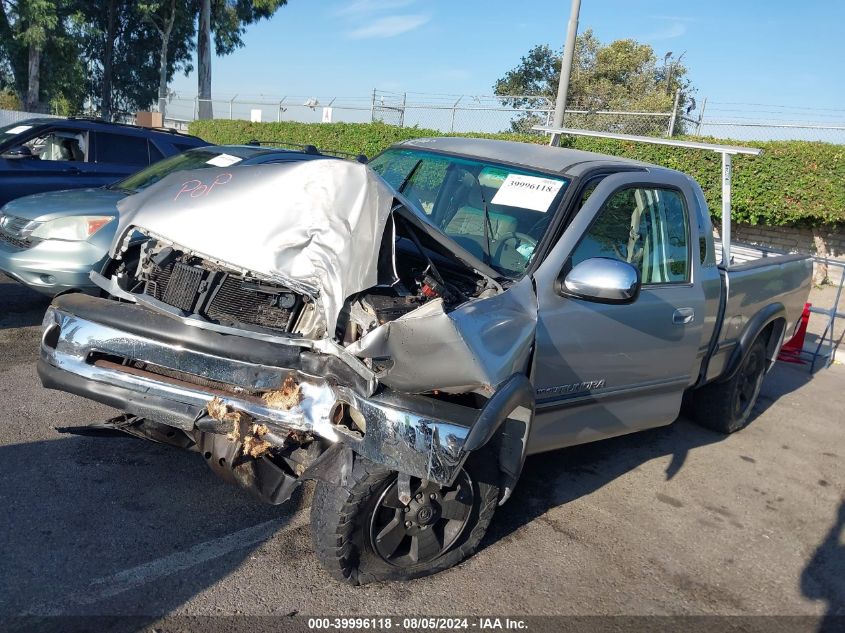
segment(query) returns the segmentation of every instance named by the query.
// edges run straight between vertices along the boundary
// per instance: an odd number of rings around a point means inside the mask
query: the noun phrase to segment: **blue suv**
[[[65,189],[99,187],[112,183],[162,159],[208,143],[199,138],[166,130],[152,129],[92,119],[35,118],[0,127],[0,206],[11,200],[30,194]]]

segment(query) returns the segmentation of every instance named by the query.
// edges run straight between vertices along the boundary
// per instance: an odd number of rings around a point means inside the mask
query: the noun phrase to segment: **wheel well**
[[[780,347],[781,341],[786,325],[786,321],[782,316],[775,319],[764,327],[758,337],[764,341],[766,346],[766,356],[769,361],[774,361]]]
[[[775,303],[767,306],[761,310],[750,319],[740,337],[738,343],[729,359],[724,372],[716,381],[723,382],[731,379],[739,368],[743,360],[755,342],[765,335],[767,359],[772,363],[777,354],[785,327],[786,321],[785,317],[786,313],[782,304]]]

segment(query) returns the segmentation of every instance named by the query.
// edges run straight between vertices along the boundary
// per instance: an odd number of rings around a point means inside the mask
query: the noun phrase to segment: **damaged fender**
[[[526,277],[501,294],[469,301],[446,313],[442,300],[434,300],[395,320],[379,326],[346,348],[349,353],[364,359],[377,360],[379,366],[384,368],[377,376],[381,383],[393,389],[410,393],[437,391],[452,393],[475,392],[485,396],[493,395],[495,387],[516,373],[526,374],[534,343],[537,323],[537,300],[531,279]]]
[[[500,505],[506,502],[512,493],[521,473],[526,456],[526,451],[535,409],[534,389],[525,374],[514,374],[501,384],[492,398],[488,401],[466,439],[464,449],[467,453],[480,450],[492,440],[500,429],[502,429],[499,447],[499,467],[502,474]]]

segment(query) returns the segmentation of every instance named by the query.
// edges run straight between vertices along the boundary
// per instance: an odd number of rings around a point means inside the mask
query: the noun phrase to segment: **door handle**
[[[694,321],[695,315],[694,309],[690,307],[682,307],[684,308],[679,308],[674,311],[672,319],[673,324],[688,324]]]

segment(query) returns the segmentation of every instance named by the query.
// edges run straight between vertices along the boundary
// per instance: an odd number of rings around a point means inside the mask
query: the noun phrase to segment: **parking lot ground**
[[[60,435],[53,427],[85,424],[111,417],[114,411],[70,395],[41,389],[35,371],[40,320],[47,301],[0,277],[0,610],[0,617],[21,614],[136,615],[154,618],[167,614],[353,615],[408,614],[738,614],[845,615],[845,398],[845,367],[835,365],[811,375],[804,366],[779,364],[765,382],[753,424],[742,432],[726,438],[681,419],[669,427],[531,458],[511,501],[499,509],[480,551],[455,569],[415,582],[348,587],[331,581],[313,557],[308,526],[309,489],[282,507],[261,506],[237,489],[218,481],[197,455],[131,438]]]

